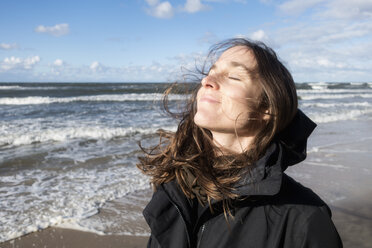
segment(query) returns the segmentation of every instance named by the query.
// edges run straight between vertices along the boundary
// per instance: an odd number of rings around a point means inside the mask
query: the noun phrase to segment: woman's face
[[[194,121],[197,126],[205,128],[212,132],[229,133],[249,136],[254,135],[258,128],[257,124],[261,123],[256,119],[262,119],[262,116],[252,112],[256,109],[252,106],[257,106],[262,89],[259,81],[252,81],[250,74],[256,67],[256,61],[253,54],[248,48],[241,46],[236,46],[227,50],[223,53],[212,67],[208,75],[201,82],[202,85],[197,94],[197,111],[194,117]]]

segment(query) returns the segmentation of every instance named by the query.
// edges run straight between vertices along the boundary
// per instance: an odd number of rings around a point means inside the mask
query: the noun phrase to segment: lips
[[[199,102],[203,102],[216,103],[220,103],[219,99],[216,98],[210,95],[203,95],[199,100]]]

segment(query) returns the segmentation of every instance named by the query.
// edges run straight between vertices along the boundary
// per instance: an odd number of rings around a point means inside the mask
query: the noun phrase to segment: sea
[[[52,226],[73,228],[100,234],[119,234],[145,236],[150,234],[145,225],[136,225],[137,220],[142,221],[141,211],[151,195],[149,181],[136,167],[138,156],[142,155],[139,145],[149,146],[156,144],[158,129],[173,131],[177,129],[177,121],[166,114],[162,107],[163,92],[169,87],[169,83],[0,83],[0,242],[10,240],[32,232]],[[372,140],[371,124],[372,116],[372,83],[341,82],[337,83],[313,82],[296,84],[299,100],[299,106],[318,126],[319,131],[315,135],[315,141],[309,143],[308,153],[322,153],[326,155],[310,157],[309,163],[328,170],[336,169],[343,172],[348,165],[332,162],[327,154],[335,154],[335,145],[344,145],[346,141],[352,144],[358,140]],[[180,110],[190,95],[188,89],[192,89],[196,85],[186,84],[168,97],[172,110]],[[346,197],[335,190],[323,190],[330,203]],[[314,173],[299,172],[293,171],[292,174],[308,182],[317,177]],[[363,173],[371,175],[371,168],[365,166]],[[353,131],[352,135],[342,138],[343,133]],[[94,216],[107,216],[100,219]]]

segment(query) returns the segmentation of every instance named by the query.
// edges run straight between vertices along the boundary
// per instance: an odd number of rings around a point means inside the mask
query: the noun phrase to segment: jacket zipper
[[[199,239],[198,237],[197,248],[201,247],[200,246],[201,241],[205,228],[206,224],[203,224],[201,228],[201,231]]]
[[[187,228],[186,222],[185,221],[178,206],[174,203],[172,202],[174,201],[171,201],[174,206],[176,209],[179,215],[180,215],[186,230],[187,237],[188,243],[189,248],[191,244],[191,243],[189,235]]]

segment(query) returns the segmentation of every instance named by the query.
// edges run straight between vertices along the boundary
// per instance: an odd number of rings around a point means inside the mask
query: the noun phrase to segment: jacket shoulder
[[[299,183],[289,176],[283,173],[282,185],[280,190],[278,194],[273,197],[274,202],[278,205],[286,205],[294,207],[296,206],[301,207],[301,206],[305,207],[306,206],[312,208],[325,207],[329,209],[327,205],[315,192]],[[328,214],[331,214],[330,210]]]
[[[338,233],[331,219],[331,211],[327,204],[315,193],[310,189],[297,182],[292,178],[284,174],[283,179],[282,187],[279,193],[275,198],[275,204],[272,205],[276,213],[282,216],[286,216],[287,223],[290,230],[287,234],[292,234],[286,239],[293,240],[289,243],[295,244],[298,247],[342,247],[342,242]]]

